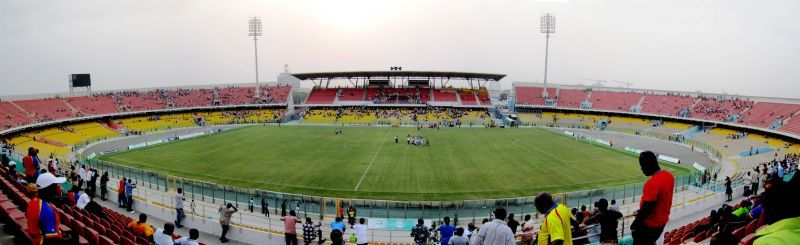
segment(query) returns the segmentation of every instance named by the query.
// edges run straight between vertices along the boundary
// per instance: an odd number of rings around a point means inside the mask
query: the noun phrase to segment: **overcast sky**
[[[662,1],[640,0],[573,0],[569,1],[497,0],[351,0],[219,1],[141,0],[129,1],[107,0],[34,1],[0,0],[0,95],[67,92],[67,74],[91,72],[95,90],[240,82],[254,82],[253,41],[247,35],[248,16],[261,16],[265,34],[259,42],[261,81],[272,81],[287,63],[293,72],[384,70],[391,66],[401,66],[406,70],[432,70],[507,73],[502,85],[509,88],[514,81],[536,82],[543,79],[545,37],[539,32],[539,16],[545,11],[557,15],[557,32],[550,40],[550,82],[565,84],[592,83],[581,78],[628,81],[640,88],[709,92],[799,98],[800,85],[800,0],[678,0]]]

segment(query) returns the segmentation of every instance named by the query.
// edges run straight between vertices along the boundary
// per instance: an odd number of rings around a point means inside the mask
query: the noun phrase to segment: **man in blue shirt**
[[[448,244],[448,243],[450,239],[453,235],[456,228],[455,226],[450,224],[450,218],[446,216],[443,220],[444,224],[438,227],[438,229],[441,235],[441,244]]]
[[[127,200],[126,205],[127,203],[127,211],[132,212],[130,213],[134,213],[136,212],[132,209],[133,199],[133,190],[136,186],[133,182],[132,184],[132,179],[128,179],[128,180],[125,184],[125,193]]]
[[[343,220],[342,217],[336,217],[335,221],[331,223],[331,229],[334,230],[339,230],[343,233],[344,233],[346,229],[346,224],[341,220]]]

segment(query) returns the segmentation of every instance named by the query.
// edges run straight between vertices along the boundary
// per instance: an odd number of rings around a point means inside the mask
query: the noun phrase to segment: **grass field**
[[[104,156],[100,159],[139,168],[158,171],[173,175],[224,184],[283,192],[331,197],[406,200],[461,200],[526,196],[532,196],[541,191],[557,192],[606,187],[646,180],[639,168],[638,157],[620,150],[584,143],[545,129],[529,129],[444,128],[440,130],[405,128],[344,128],[342,135],[335,135],[333,127],[297,126],[253,126],[209,136]],[[405,144],[406,134],[425,136],[430,139],[431,147],[419,147]],[[672,165],[664,165],[675,175],[688,173],[688,169]],[[400,143],[394,143],[394,136],[400,137]]]

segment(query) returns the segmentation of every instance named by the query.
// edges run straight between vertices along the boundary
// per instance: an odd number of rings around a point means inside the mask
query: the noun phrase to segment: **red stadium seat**
[[[100,237],[99,235],[99,245],[115,245],[116,243],[108,237],[106,236],[101,235]]]
[[[756,234],[755,233],[751,233],[741,239],[740,240],[739,245],[751,245],[754,243],[756,236]]]
[[[108,229],[105,235],[109,238],[115,243],[119,243],[120,241],[120,236],[117,232],[110,229]]]
[[[91,228],[86,228],[84,231],[84,236],[89,242],[89,244],[99,244],[99,235],[97,231]]]
[[[123,245],[136,245],[136,243],[134,241],[127,237],[121,237],[121,241],[120,244]]]

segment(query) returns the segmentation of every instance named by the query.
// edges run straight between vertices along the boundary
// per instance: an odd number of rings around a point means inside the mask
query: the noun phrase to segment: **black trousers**
[[[226,236],[227,233],[229,229],[229,225],[220,225],[222,226],[222,230],[221,239],[227,239]]]
[[[642,225],[639,229],[633,230],[632,235],[634,245],[652,245],[656,243],[664,229],[664,227],[655,228],[649,227]]]
[[[298,244],[297,235],[295,234],[290,234],[286,233],[285,236],[285,243],[288,245],[296,245]]]

